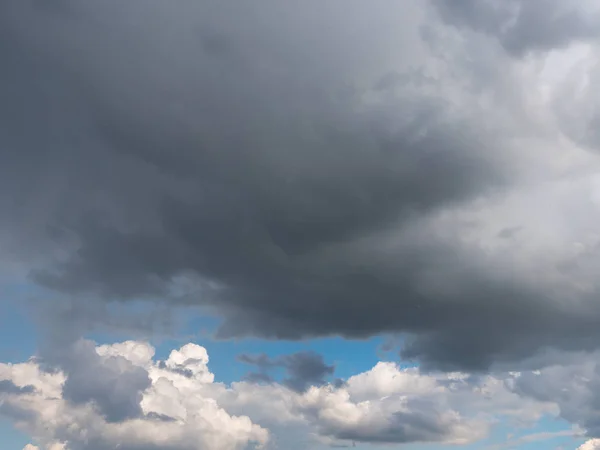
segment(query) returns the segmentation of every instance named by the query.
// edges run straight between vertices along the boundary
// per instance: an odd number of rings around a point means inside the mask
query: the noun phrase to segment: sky
[[[117,0],[3,0],[0,9],[0,450],[323,450],[333,448],[408,450],[460,449],[477,450],[600,450],[600,123],[600,4],[595,0],[333,0],[329,1]]]

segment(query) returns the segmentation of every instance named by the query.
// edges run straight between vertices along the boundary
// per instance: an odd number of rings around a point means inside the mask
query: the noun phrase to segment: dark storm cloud
[[[520,56],[531,51],[543,51],[566,46],[572,43],[600,36],[600,13],[588,7],[594,4],[586,0],[575,2],[567,2],[558,0],[432,0],[442,17],[450,23],[471,28],[476,31],[486,33],[498,38],[502,46],[511,53]]]
[[[252,335],[282,339],[335,334],[358,338],[384,332],[409,332],[415,335],[403,353],[436,365],[484,368],[498,358],[520,358],[545,345],[568,346],[593,345],[583,333],[597,335],[598,313],[583,314],[546,302],[547,289],[535,288],[495,269],[476,251],[465,249],[457,230],[447,230],[456,242],[442,238],[418,222],[450,207],[503,191],[517,181],[524,165],[511,141],[528,128],[518,102],[524,89],[503,66],[511,61],[476,43],[462,50],[422,2],[408,2],[401,7],[375,2],[314,3],[262,2],[260,7],[227,2],[181,1],[176,8],[159,1],[82,3],[65,0],[51,11],[36,4],[12,1],[0,4],[0,56],[5,68],[0,76],[0,140],[3,162],[0,166],[0,206],[4,214],[0,240],[6,254],[28,266],[36,283],[70,295],[121,301],[142,297],[210,307],[224,318],[221,337]],[[172,295],[183,277],[199,286],[193,295]],[[450,289],[424,289],[423,280],[434,272]],[[480,95],[496,98],[493,109],[480,109]],[[127,411],[137,414],[137,399],[126,396]],[[95,398],[95,393],[84,393],[73,398]]]
[[[301,392],[312,386],[319,386],[325,384],[325,378],[333,374],[335,370],[335,366],[330,366],[325,363],[322,355],[309,351],[305,351],[273,358],[265,354],[255,355],[242,354],[238,356],[238,360],[244,363],[257,366],[260,372],[251,372],[246,378],[248,381],[269,383],[273,381],[272,377],[267,372],[274,368],[282,368],[286,370],[287,377],[282,380],[282,384],[296,391]]]

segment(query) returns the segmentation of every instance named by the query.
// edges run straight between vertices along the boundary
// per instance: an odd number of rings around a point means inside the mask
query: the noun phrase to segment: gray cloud
[[[275,368],[284,368],[288,376],[282,380],[282,384],[296,391],[302,392],[311,385],[320,386],[326,383],[325,377],[333,375],[336,367],[325,364],[323,356],[311,351],[305,351],[273,358],[265,354],[255,355],[242,354],[238,356],[238,360],[244,363],[257,366],[260,372],[252,372],[245,378],[249,381],[258,382],[273,382],[273,378],[268,373],[269,370]]]
[[[194,372],[189,369],[185,368],[185,366],[176,366],[172,367],[169,367],[168,369],[173,372],[177,373],[186,377],[189,378],[193,377],[193,373]],[[163,369],[167,369],[167,365],[166,365],[165,361],[160,361],[159,363],[159,367]]]
[[[425,402],[409,402],[409,407],[416,409],[407,412],[397,411],[384,424],[377,427],[357,427],[353,429],[340,430],[335,435],[340,439],[359,442],[382,443],[436,442],[446,438],[451,424],[430,405],[417,405]]]
[[[35,388],[30,385],[22,387],[17,386],[10,380],[0,380],[0,394],[24,394],[34,392]]]
[[[498,38],[502,46],[511,53],[519,56],[531,51],[543,51],[564,47],[574,42],[597,38],[600,34],[598,27],[600,19],[600,11],[594,9],[594,3],[586,0],[578,2],[564,2],[560,0],[504,0],[469,0],[465,1],[447,0],[432,0],[444,19],[450,23],[471,28],[475,31],[482,32]]]
[[[11,420],[15,422],[34,420],[37,416],[37,414],[26,409],[19,405],[14,404],[9,402],[0,402],[0,415]]]
[[[94,343],[86,341],[79,341],[70,349],[68,358],[63,358],[59,363],[67,378],[63,388],[63,398],[75,404],[93,403],[98,409],[99,413],[109,422],[121,422],[127,419],[139,417],[143,415],[140,404],[143,391],[150,386],[151,382],[147,371],[121,356],[115,356],[101,357],[95,350]]]
[[[516,226],[514,227],[510,227],[504,228],[498,232],[498,237],[502,239],[510,239],[514,237],[520,230],[521,232],[521,228],[520,226]]]
[[[6,67],[0,84],[3,162],[0,168],[0,206],[5,215],[0,236],[6,254],[28,267],[35,283],[80,298],[123,301],[148,297],[179,305],[205,305],[225,319],[219,337],[257,336],[296,339],[320,335],[359,337],[388,332],[409,333],[412,337],[402,354],[439,367],[488,368],[494,361],[521,359],[548,345],[563,348],[595,347],[600,315],[583,301],[579,308],[565,308],[555,284],[534,283],[502,257],[494,258],[466,236],[481,225],[467,220],[444,222],[446,213],[509,193],[554,157],[546,153],[539,160],[514,142],[542,140],[544,149],[555,137],[524,100],[531,84],[519,78],[518,62],[485,40],[464,42],[456,28],[439,23],[424,2],[408,2],[400,8],[357,1],[319,5],[265,2],[259,7],[211,2],[183,1],[176,9],[159,1],[80,3],[64,0],[59,9],[40,8],[37,3],[7,2],[0,6],[0,55]],[[448,20],[480,24],[494,34],[500,27],[495,11],[483,5],[472,12],[447,3],[438,5]],[[512,50],[561,45],[568,39],[544,40],[555,28],[543,28],[532,38],[501,37]],[[173,295],[182,277],[198,288],[184,295]],[[518,25],[532,30],[528,9],[522,9]],[[73,387],[73,399],[96,398]],[[135,396],[126,396],[126,404],[137,411]],[[514,240],[527,238],[525,224]],[[494,233],[515,223],[496,224]],[[481,105],[491,97],[494,107]],[[140,373],[138,389],[146,385]]]
[[[252,383],[265,383],[269,384],[274,382],[275,381],[273,377],[266,373],[262,372],[251,372],[247,374],[246,374],[244,378],[244,380],[249,382]]]
[[[558,405],[561,417],[571,423],[576,424],[583,428],[589,437],[600,437],[600,389],[600,367],[598,363],[598,354],[583,353],[578,355],[570,361],[566,361],[564,365],[553,365],[537,372],[527,372],[520,374],[510,385],[515,392],[522,396],[529,396],[539,401],[554,402]]]
[[[25,408],[23,408],[9,401],[5,401],[5,396],[17,396],[25,394],[30,394],[35,392],[35,387],[31,385],[23,386],[17,386],[12,380],[5,379],[0,381],[0,415],[16,422],[31,420],[35,417],[35,414]]]

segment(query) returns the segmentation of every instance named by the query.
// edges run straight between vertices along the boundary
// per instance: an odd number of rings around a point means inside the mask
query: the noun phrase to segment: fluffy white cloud
[[[477,377],[459,373],[423,373],[417,368],[401,368],[394,363],[380,362],[370,370],[351,377],[342,384],[313,385],[301,393],[279,383],[259,384],[242,381],[227,385],[216,382],[208,368],[209,356],[204,348],[194,344],[187,344],[171,353],[165,361],[154,361],[154,348],[147,343],[130,341],[109,345],[95,346],[89,341],[79,341],[73,348],[73,359],[82,358],[77,364],[70,360],[63,371],[45,372],[35,359],[19,364],[0,364],[0,378],[12,387],[3,391],[0,412],[12,418],[17,426],[29,433],[46,449],[56,450],[60,444],[69,450],[104,450],[117,446],[121,449],[232,450],[265,445],[280,449],[280,442],[288,442],[285,448],[294,448],[289,437],[301,435],[303,440],[340,444],[355,442],[384,443],[425,442],[465,444],[485,437],[491,424],[504,417],[532,423],[546,413],[558,414],[556,406],[550,401],[520,396],[501,377],[485,376]],[[128,402],[99,398],[121,392],[137,392],[140,388],[138,381],[145,376],[150,380],[148,386],[140,392],[137,416],[130,401],[139,397],[128,394]],[[91,358],[83,349],[93,348],[95,357]],[[110,391],[105,386],[120,384]],[[74,400],[72,391],[79,393]]]
[[[65,445],[61,443],[54,443],[49,445],[45,448],[48,450],[65,450]],[[23,450],[39,450],[41,449],[37,446],[31,444],[27,444],[24,448]]]
[[[252,422],[248,417],[230,415],[218,405],[215,399],[201,394],[204,385],[213,381],[206,367],[208,358],[203,348],[190,344],[172,353],[166,362],[157,363],[150,360],[155,350],[145,343],[126,342],[120,344],[96,347],[97,358],[94,362],[93,369],[83,372],[78,367],[67,375],[61,372],[52,373],[44,372],[34,359],[22,364],[0,364],[0,379],[9,380],[18,387],[33,386],[30,390],[5,394],[0,411],[12,418],[17,426],[31,433],[45,448],[50,449],[58,441],[71,450],[87,449],[100,450],[117,447],[121,449],[157,448],[166,449],[233,450],[246,448],[249,443],[264,444],[268,441],[268,431]],[[121,420],[109,420],[104,413],[104,404],[99,401],[99,396],[89,396],[86,401],[74,401],[65,395],[65,389],[74,373],[87,375],[87,380],[77,379],[78,387],[84,385],[91,391],[96,386],[117,382],[121,384],[116,393],[137,389],[134,377],[123,377],[123,371],[115,371],[114,366],[134,368],[147,374],[153,382],[142,394],[140,406],[143,414],[136,416],[117,415]],[[113,403],[111,407],[130,408],[122,403]],[[129,381],[133,382],[132,387],[124,385]],[[193,387],[193,396],[186,387]]]
[[[91,341],[80,341],[71,347],[72,356],[60,371],[49,371],[35,358],[21,364],[0,364],[0,414],[11,418],[15,425],[32,436],[39,447],[30,444],[23,450],[102,450],[116,448],[127,450],[152,449],[185,450],[239,450],[257,447],[303,449],[307,442],[342,445],[354,442],[377,443],[429,442],[464,445],[484,438],[494,424],[506,419],[530,426],[546,415],[563,418],[590,436],[597,436],[600,427],[596,418],[600,380],[599,359],[595,354],[568,354],[562,365],[549,365],[541,370],[479,375],[462,373],[424,372],[416,367],[403,368],[391,362],[380,362],[368,371],[357,374],[340,383],[311,386],[302,392],[276,382],[263,384],[241,381],[228,385],[216,382],[208,367],[209,359],[206,349],[192,343],[171,352],[165,361],[154,360],[155,348],[144,342],[128,341],[111,345],[95,346]],[[598,438],[581,445],[580,450],[600,449]],[[126,401],[110,398],[121,392],[127,393]],[[139,379],[149,379],[148,386],[140,390]],[[86,352],[93,348],[94,358]]]
[[[577,450],[596,450],[600,449],[600,439],[592,439],[587,441],[579,447],[578,448]]]

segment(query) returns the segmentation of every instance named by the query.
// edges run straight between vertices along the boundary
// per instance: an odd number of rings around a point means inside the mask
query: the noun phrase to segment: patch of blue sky
[[[167,326],[159,324],[160,315],[145,301],[109,305],[108,310],[113,314],[130,317],[134,325],[137,317],[148,316],[148,321],[155,320],[155,331],[135,331],[135,326],[128,330],[125,319],[121,327],[99,331],[92,331],[85,336],[101,344],[107,344],[126,339],[148,339],[156,348],[156,358],[165,359],[171,351],[189,342],[193,342],[206,347],[210,357],[210,368],[215,373],[217,380],[227,383],[238,380],[244,376],[253,367],[237,362],[237,355],[244,353],[253,354],[264,353],[272,357],[303,351],[313,351],[323,355],[325,362],[336,367],[335,377],[345,378],[370,369],[380,360],[399,361],[396,349],[385,352],[381,348],[386,339],[381,337],[359,340],[349,340],[337,337],[314,339],[299,341],[279,341],[250,338],[235,340],[216,340],[212,337],[219,323],[218,319],[207,316],[196,315],[189,319],[189,313],[176,311],[171,319],[176,323],[170,333]],[[0,315],[0,362],[18,362],[25,361],[36,352],[39,335],[37,325],[29,312],[27,298],[46,294],[37,287],[25,283],[0,286],[0,301],[2,305],[2,311]]]
[[[0,362],[18,362],[26,360],[36,351],[38,336],[35,325],[29,316],[27,311],[26,298],[32,293],[32,289],[26,284],[4,284],[0,286]]]
[[[484,441],[479,442],[468,447],[468,448],[474,450],[551,450],[560,448],[571,449],[575,449],[585,441],[574,429],[569,423],[559,418],[548,416],[544,416],[537,423],[530,427],[517,427],[507,421],[497,424],[493,429],[489,437]]]
[[[97,332],[90,333],[87,337],[101,344],[113,343],[119,340],[141,338],[149,341],[156,349],[155,359],[165,360],[171,351],[191,342],[206,347],[210,358],[209,367],[214,374],[216,380],[227,384],[242,379],[249,371],[256,370],[252,366],[239,362],[236,357],[241,354],[265,354],[272,358],[302,351],[313,351],[322,355],[326,364],[335,366],[335,372],[332,378],[341,378],[346,379],[353,375],[370,370],[380,361],[392,361],[404,367],[413,366],[410,362],[400,361],[396,345],[388,351],[383,349],[387,338],[380,336],[364,339],[346,339],[339,337],[333,337],[293,341],[250,338],[222,340],[215,339],[214,335],[220,323],[219,319],[197,312],[192,315],[189,310],[183,311],[171,310],[171,319],[175,325],[171,331],[164,327],[156,327],[154,332],[148,331],[128,334],[126,330]],[[147,302],[129,302],[125,305],[111,305],[111,312],[131,315],[137,312],[142,316],[151,313],[152,309]]]
[[[0,450],[7,450],[11,449],[18,450],[22,449],[27,444],[31,442],[31,439],[16,429],[14,427],[8,420],[2,419],[0,416]]]
[[[387,359],[399,359],[391,352],[381,353],[380,348],[384,340],[381,336],[362,340],[349,340],[337,337],[313,339],[298,341],[280,341],[251,338],[235,340],[216,340],[211,337],[220,322],[216,319],[203,317],[191,320],[187,327],[187,333],[181,334],[184,338],[166,339],[156,345],[156,356],[160,359],[166,358],[171,350],[189,342],[193,342],[206,348],[210,358],[209,368],[215,375],[216,380],[227,383],[241,379],[246,373],[254,368],[237,361],[237,355],[242,354],[257,354],[264,353],[271,357],[275,357],[301,351],[313,351],[323,356],[325,363],[336,366],[334,377],[339,378],[347,378],[358,373],[371,369],[383,357]]]

